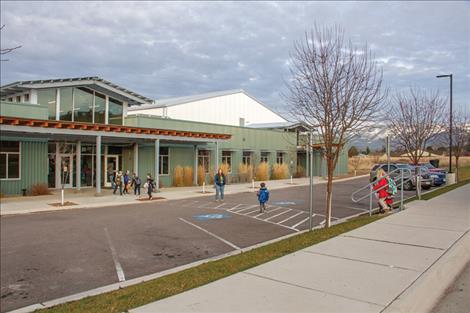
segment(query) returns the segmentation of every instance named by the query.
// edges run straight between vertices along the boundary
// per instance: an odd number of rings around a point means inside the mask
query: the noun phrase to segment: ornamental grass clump
[[[184,186],[192,186],[193,182],[193,168],[189,166],[185,167],[184,166],[183,173],[183,182]]]
[[[173,181],[173,185],[177,187],[181,187],[184,186],[184,172],[183,167],[182,167],[178,165],[178,166],[175,167],[174,172]]]
[[[34,196],[45,195],[49,195],[50,193],[48,187],[49,186],[45,183],[36,183],[38,184],[33,184],[31,187],[31,195]]]
[[[238,169],[240,180],[240,182],[250,182],[253,178],[253,167],[250,165],[242,163],[240,163]]]
[[[255,176],[257,181],[267,181],[269,178],[269,164],[266,162],[261,162],[256,168]]]
[[[199,165],[197,170],[198,184],[200,186],[202,186],[205,181],[205,177],[206,177],[204,169],[202,165]]]
[[[288,169],[287,164],[281,164],[277,163],[273,165],[272,176],[271,178],[274,180],[280,179],[284,179],[288,178],[289,173]]]

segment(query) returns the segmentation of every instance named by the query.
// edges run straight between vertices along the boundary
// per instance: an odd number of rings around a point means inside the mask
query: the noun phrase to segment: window
[[[202,166],[204,170],[204,173],[209,173],[210,165],[210,152],[207,150],[199,150],[198,153],[198,166]]]
[[[41,106],[49,108],[48,109],[49,115],[49,119],[52,120],[56,120],[56,89],[50,88],[48,89],[39,89],[38,92],[38,102]]]
[[[242,159],[242,163],[246,165],[251,165],[252,161],[251,163],[252,157],[252,152],[250,151],[244,151],[243,154]]]
[[[16,96],[16,102],[21,102],[21,96]]]
[[[93,91],[86,88],[80,87],[74,89],[74,122],[84,122],[93,123]]]
[[[30,97],[29,94],[24,94],[24,102],[29,102],[30,101]]]
[[[108,112],[109,121],[108,119],[109,124],[113,124],[122,125],[123,106],[123,102],[121,102],[110,97],[109,100],[109,114]]]
[[[276,157],[276,163],[281,164],[285,163],[284,162],[284,153],[280,152],[277,152]]]
[[[73,119],[73,88],[71,87],[67,87],[65,88],[61,88],[60,91],[60,110],[59,119],[61,120],[68,121],[72,121]]]
[[[160,147],[160,155],[159,174],[162,175],[169,175],[169,148],[167,147]]]
[[[12,141],[2,141],[0,147],[0,179],[20,179],[20,143]]]
[[[232,157],[231,151],[222,151],[222,163],[228,165],[228,172],[231,173]]]
[[[268,163],[269,152],[261,152],[260,158],[260,162],[263,162]]]
[[[11,97],[9,97],[8,100],[9,102],[13,102],[13,98]]]
[[[95,92],[94,99],[94,123],[99,123],[104,124],[105,122],[105,113],[106,105],[105,96],[101,94]]]

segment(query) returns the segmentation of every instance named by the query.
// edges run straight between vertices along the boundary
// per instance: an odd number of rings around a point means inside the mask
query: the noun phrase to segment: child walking
[[[382,213],[391,212],[392,208],[393,201],[391,189],[389,184],[389,180],[385,177],[383,177],[387,175],[383,169],[379,168],[377,171],[377,183],[374,185],[373,190],[377,191],[378,196],[379,212]]]
[[[260,185],[260,188],[257,193],[258,198],[260,205],[260,213],[263,213],[266,209],[266,203],[269,199],[269,192],[267,188],[266,189],[266,185],[263,181]]]

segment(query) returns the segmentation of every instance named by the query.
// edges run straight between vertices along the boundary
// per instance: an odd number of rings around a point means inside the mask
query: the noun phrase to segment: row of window
[[[11,97],[7,98],[7,101],[12,102],[17,102],[19,103],[24,102],[28,102],[30,101],[30,97],[29,93],[25,93],[27,94],[20,95],[14,96],[16,97]]]
[[[59,120],[79,122],[98,123],[106,123],[106,114],[108,114],[108,123],[113,124],[122,125],[123,119],[123,102],[110,97],[108,97],[108,112],[106,112],[106,95],[84,87],[65,87],[57,89],[46,89],[38,90],[38,103],[48,107],[49,115],[49,119],[55,120],[57,116],[57,100],[60,100],[58,113]]]
[[[20,179],[20,142],[6,141],[1,143],[0,152],[0,179]],[[169,147],[161,147],[160,150],[159,171],[160,175],[169,175],[169,170],[170,166],[169,161]],[[198,155],[198,166],[202,166],[206,174],[210,172],[210,151],[206,150],[199,150]],[[231,172],[232,160],[232,151],[222,151],[222,163],[229,165],[229,172]],[[252,164],[252,152],[244,151],[242,157],[243,164],[250,165]],[[74,154],[74,145],[63,145],[60,152],[62,154]],[[82,146],[81,151],[82,154],[94,154],[94,148],[91,146]],[[280,164],[284,163],[284,153],[278,152],[276,156],[276,162]],[[268,152],[261,152],[260,162],[268,162]],[[48,149],[50,155],[55,154],[55,144],[49,144]],[[108,154],[121,154],[120,151],[108,150]]]

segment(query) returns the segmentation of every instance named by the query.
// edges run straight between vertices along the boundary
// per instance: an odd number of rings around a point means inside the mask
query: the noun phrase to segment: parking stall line
[[[298,216],[302,214],[308,214],[305,212],[300,212],[283,220],[277,223],[281,224],[289,220]]]
[[[305,222],[309,220],[310,216],[308,217],[294,225],[291,227],[295,228]],[[317,214],[313,214],[311,218],[312,218]]]
[[[278,207],[275,209],[271,209],[273,210],[266,209],[266,211],[255,216],[253,216],[257,218],[262,215],[272,213],[283,209],[287,209],[283,207]]]
[[[240,213],[240,212],[253,209],[253,208],[259,206],[257,205],[251,205],[247,207],[240,210],[234,211],[231,212],[235,212]]]
[[[288,209],[285,211],[280,213],[266,219],[262,219],[265,221],[268,221],[278,216],[282,215],[291,211],[292,211],[292,209]]]
[[[237,250],[240,250],[241,248],[230,242],[213,233],[209,231],[182,218],[180,218],[178,219],[202,231],[219,240]]]
[[[255,219],[256,220],[268,223],[282,227],[288,229],[292,231],[299,232],[299,230],[285,225],[279,224],[269,221],[263,220],[265,219],[256,218],[253,216],[243,215],[245,214],[240,214],[237,212],[231,212],[237,215],[246,217]]]
[[[125,281],[125,277],[124,272],[120,263],[118,260],[117,252],[116,251],[113,245],[107,228],[104,228],[104,231],[108,241],[108,244],[110,248],[113,260],[117,274],[119,282],[123,282]]]
[[[232,212],[232,211],[237,209],[239,207],[243,205],[241,204],[237,204],[237,205],[231,208],[227,209],[227,211]]]

